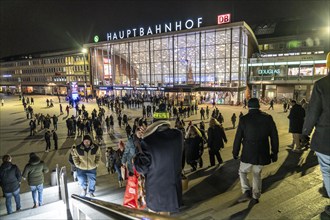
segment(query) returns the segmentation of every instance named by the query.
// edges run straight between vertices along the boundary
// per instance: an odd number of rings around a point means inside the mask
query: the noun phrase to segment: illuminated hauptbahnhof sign
[[[185,21],[177,21],[165,24],[160,24],[153,26],[149,26],[145,28],[143,27],[136,28],[118,31],[119,32],[108,32],[107,35],[107,41],[121,39],[140,36],[157,34],[170,32],[175,31],[179,31],[184,29],[188,29],[197,28],[201,27],[202,21],[202,17],[200,17],[196,19],[188,19]]]

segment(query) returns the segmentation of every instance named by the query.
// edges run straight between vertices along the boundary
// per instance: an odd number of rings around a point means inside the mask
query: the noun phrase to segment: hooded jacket
[[[183,136],[181,131],[177,129],[171,129],[169,121],[161,121],[163,120],[155,122],[147,128],[141,142],[141,152],[137,153],[134,162],[135,167],[138,172],[144,174],[145,178],[146,198],[146,202],[149,209],[158,212],[162,211],[165,212],[177,212],[182,202],[181,170],[181,165],[183,146]]]
[[[10,162],[4,162],[0,167],[0,184],[3,190],[3,192],[8,193],[10,193],[15,191],[20,187],[21,177],[21,173],[18,167]]]
[[[35,156],[31,156],[29,162],[25,167],[23,173],[23,178],[27,179],[29,187],[30,186],[36,186],[44,183],[44,173],[47,173],[49,170],[45,163],[42,161],[41,161],[39,157],[34,155]]]

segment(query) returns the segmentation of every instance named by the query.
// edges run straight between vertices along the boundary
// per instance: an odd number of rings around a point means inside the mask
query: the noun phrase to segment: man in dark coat
[[[243,202],[251,199],[251,189],[247,175],[252,170],[253,174],[252,199],[250,202],[249,206],[252,206],[259,202],[261,191],[262,182],[261,177],[261,173],[263,166],[277,161],[277,157],[279,145],[278,134],[276,126],[271,116],[259,110],[260,106],[257,98],[251,98],[248,102],[249,112],[240,119],[235,138],[233,148],[233,155],[234,159],[238,159],[239,153],[241,149],[241,143],[243,146],[241,156],[241,161],[239,171],[240,180],[243,194],[238,200],[238,202]],[[271,140],[271,148],[269,144],[269,137]]]
[[[142,138],[140,148],[135,158],[134,163],[136,170],[145,176],[146,198],[147,207],[153,211],[162,214],[168,214],[172,212],[178,212],[179,208],[182,203],[181,163],[183,147],[183,136],[180,130],[170,128],[169,115],[166,111],[166,106],[161,104],[159,110],[154,112],[154,118],[157,120],[147,128],[143,127],[146,125],[139,126],[138,130],[136,134],[138,138]]]
[[[24,180],[27,180],[31,190],[34,204],[33,208],[36,208],[43,205],[43,189],[44,177],[44,173],[47,173],[49,170],[44,162],[40,160],[40,158],[34,153],[30,153],[30,158],[28,163],[25,167],[22,176]],[[38,195],[37,197],[37,193],[38,191]]]
[[[55,130],[52,130],[52,134],[54,142],[54,146],[55,150],[58,150],[58,136]]]
[[[311,143],[311,148],[316,154],[318,158],[319,163],[323,178],[324,186],[321,190],[323,193],[324,197],[330,197],[330,135],[330,74],[330,52],[327,56],[327,61],[328,75],[315,83],[309,104],[305,120],[303,127],[303,141],[306,141],[307,138],[311,133],[315,126],[315,129]],[[325,212],[330,216],[330,205],[325,206]]]
[[[46,148],[45,152],[49,152],[51,145],[51,141],[50,140],[51,136],[51,132],[48,130],[47,130],[44,136],[46,143]]]
[[[293,139],[293,141],[291,145],[288,146],[291,147],[292,147],[294,152],[301,152],[301,148],[302,148],[300,141],[300,139],[302,132],[304,122],[305,112],[301,105],[297,104],[295,100],[293,100],[291,101],[292,107],[288,116],[289,120],[289,132],[292,133]]]
[[[227,139],[223,128],[219,122],[214,118],[210,118],[210,126],[207,133],[208,133],[208,146],[210,162],[210,166],[214,166],[215,164],[215,157],[216,155],[219,165],[223,162],[223,161],[219,152],[221,148],[224,148],[224,142],[227,143]]]
[[[2,188],[4,195],[6,199],[6,204],[7,214],[11,214],[13,212],[12,209],[12,197],[13,195],[15,200],[16,206],[16,211],[20,211],[21,207],[20,198],[20,194],[21,173],[19,169],[16,165],[12,164],[11,161],[12,159],[10,155],[4,155],[2,159],[4,161],[3,162],[0,168],[0,185]]]

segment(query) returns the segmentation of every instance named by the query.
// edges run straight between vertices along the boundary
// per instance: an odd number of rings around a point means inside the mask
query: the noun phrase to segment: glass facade
[[[224,28],[217,26],[211,29],[203,30],[190,30],[185,32],[169,33],[166,35],[155,35],[110,42],[103,42],[90,46],[91,60],[91,71],[94,86],[119,86],[142,87],[169,87],[192,86],[199,87],[201,92],[205,87],[218,92],[220,88],[235,89],[241,88],[246,86],[248,52],[248,30],[243,25]]]

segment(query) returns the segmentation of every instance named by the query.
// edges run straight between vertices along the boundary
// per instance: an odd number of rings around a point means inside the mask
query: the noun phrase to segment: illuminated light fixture
[[[314,63],[317,64],[326,64],[326,60],[315,60]]]
[[[95,43],[99,42],[99,36],[97,35],[94,36],[94,41]]]
[[[291,61],[293,62],[288,62],[288,65],[299,65],[301,63],[298,61]]]
[[[312,61],[301,61],[301,65],[309,65],[315,63]]]

